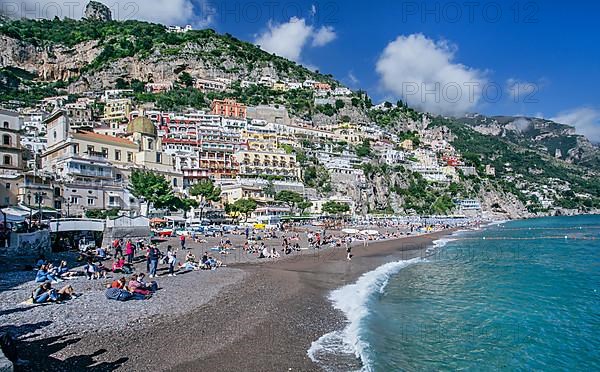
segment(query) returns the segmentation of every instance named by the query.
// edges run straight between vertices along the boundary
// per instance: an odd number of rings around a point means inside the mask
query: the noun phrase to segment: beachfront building
[[[246,105],[239,103],[232,99],[225,99],[223,100],[214,100],[211,104],[211,110],[213,115],[217,115],[228,118],[246,119]]]
[[[469,210],[474,211],[481,210],[481,206],[479,201],[475,199],[454,199],[453,201],[454,203],[459,209],[467,211]]]
[[[275,200],[275,196],[278,192],[285,191],[292,191],[304,196],[306,190],[303,183],[298,181],[273,180],[257,179],[250,179],[238,178],[233,182],[229,182],[220,184],[222,191],[221,197],[223,203],[231,204],[242,198],[252,198],[262,205],[272,204]]]

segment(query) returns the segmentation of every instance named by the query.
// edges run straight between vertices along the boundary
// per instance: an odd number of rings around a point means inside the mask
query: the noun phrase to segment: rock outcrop
[[[102,21],[104,22],[112,20],[112,14],[108,6],[96,1],[90,1],[87,5],[85,9],[84,18],[91,20]]]

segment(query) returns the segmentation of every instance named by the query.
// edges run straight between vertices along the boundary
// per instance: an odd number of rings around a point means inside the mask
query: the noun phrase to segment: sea
[[[569,371],[600,371],[600,216],[577,216],[545,218],[495,223],[474,231],[461,231],[435,242],[429,251],[431,256],[405,261],[391,262],[363,275],[354,283],[331,292],[329,298],[334,306],[346,315],[347,323],[345,329],[324,335],[313,343],[308,352],[309,357],[327,371],[428,371],[451,370],[484,371],[512,370]]]

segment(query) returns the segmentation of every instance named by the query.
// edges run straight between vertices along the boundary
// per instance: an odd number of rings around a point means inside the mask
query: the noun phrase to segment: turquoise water
[[[361,354],[368,364],[365,369],[377,371],[468,370],[569,370],[600,371],[600,217],[596,216],[551,218],[511,222],[474,232],[461,233],[426,261],[410,265],[389,276],[387,284],[367,301],[368,314],[360,321]]]

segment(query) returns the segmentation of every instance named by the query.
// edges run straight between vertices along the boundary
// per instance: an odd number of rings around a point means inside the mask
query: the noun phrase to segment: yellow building
[[[342,125],[334,129],[333,128],[333,132],[336,136],[338,141],[344,141],[350,144],[358,144],[363,142],[364,138],[364,134],[357,126],[351,125],[345,124],[347,125]]]
[[[238,163],[240,168],[239,175],[243,177],[276,176],[283,178],[283,179],[296,180],[300,178],[300,169],[296,161],[296,156],[293,154],[287,154],[281,150],[265,151],[247,150],[243,150],[235,153],[236,162]]]
[[[128,121],[131,110],[131,99],[111,99],[106,102],[104,109],[104,115],[103,120],[110,123],[119,122],[124,122]]]
[[[276,91],[282,91],[284,92],[288,90],[288,86],[283,82],[279,81],[274,83],[272,89]]]
[[[405,150],[410,151],[412,151],[414,148],[413,141],[409,139],[406,139],[400,143],[400,147]]]

